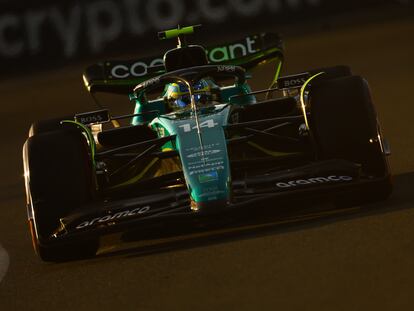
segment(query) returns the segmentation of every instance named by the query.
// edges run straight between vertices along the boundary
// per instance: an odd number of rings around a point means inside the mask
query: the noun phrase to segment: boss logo
[[[309,74],[308,73],[297,75],[285,77],[280,78],[278,81],[279,88],[283,89],[300,87],[304,84],[305,84],[309,77]]]
[[[89,124],[98,123],[102,123],[110,121],[109,111],[107,110],[101,110],[99,111],[91,112],[79,114],[76,115],[75,118],[76,121],[86,125]]]
[[[300,78],[296,79],[288,80],[284,81],[284,83],[283,87],[286,88],[297,87],[303,85],[306,81],[307,80],[303,78]]]

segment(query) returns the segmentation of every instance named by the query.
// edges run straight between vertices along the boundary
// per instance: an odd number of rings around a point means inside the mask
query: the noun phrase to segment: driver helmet
[[[167,101],[170,107],[174,110],[176,110],[188,107],[191,105],[191,99],[189,94],[187,85],[183,83],[179,82],[175,82],[167,85],[164,97]],[[213,81],[206,79],[202,79],[193,85],[194,93],[194,98],[197,104],[206,105],[216,99],[213,95],[218,88]]]

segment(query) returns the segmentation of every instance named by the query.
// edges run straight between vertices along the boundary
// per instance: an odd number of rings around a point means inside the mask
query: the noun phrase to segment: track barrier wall
[[[23,74],[34,70],[57,67],[68,62],[83,59],[98,59],[106,56],[129,52],[140,54],[148,54],[150,50],[160,45],[155,35],[157,31],[174,27],[178,25],[203,24],[203,39],[213,39],[219,31],[220,36],[229,35],[236,31],[254,32],[259,29],[264,30],[282,25],[286,27],[299,22],[317,20],[324,17],[356,10],[367,10],[381,6],[412,6],[414,1],[408,0],[349,0],[345,1],[321,0],[151,0],[92,0],[88,1],[70,0],[42,0],[31,2],[21,1],[0,0],[0,77],[6,77],[11,74]]]

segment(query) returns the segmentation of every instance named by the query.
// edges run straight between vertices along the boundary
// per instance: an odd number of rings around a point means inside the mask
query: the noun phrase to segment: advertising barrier
[[[382,5],[406,5],[413,2],[409,0],[359,0],[336,1],[328,0],[166,0],[92,0],[88,1],[70,0],[40,0],[35,2],[0,0],[0,73],[0,77],[15,73],[23,73],[34,69],[49,68],[79,59],[104,57],[104,55],[130,52],[146,54],[158,44],[155,32],[178,26],[202,23],[207,38],[229,34],[237,30],[244,30],[252,32],[269,27],[275,28],[279,25],[284,25],[317,18],[351,10],[365,9]]]

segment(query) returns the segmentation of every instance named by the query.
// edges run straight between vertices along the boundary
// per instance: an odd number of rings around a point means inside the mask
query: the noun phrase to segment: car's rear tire
[[[343,77],[348,77],[352,76],[351,68],[348,66],[343,65],[339,65],[337,66],[329,67],[325,67],[309,70],[310,75],[314,75],[324,71],[324,75],[320,77],[321,78],[314,81],[313,80],[313,85],[317,84],[322,81],[335,79]]]
[[[55,118],[51,119],[38,121],[33,123],[30,128],[28,136],[31,137],[35,135],[44,133],[61,129],[67,126],[61,124],[61,121],[66,120],[73,120],[73,116],[65,116],[63,117]]]
[[[26,184],[29,209],[29,221],[31,221],[31,232],[35,249],[43,261],[59,261],[87,257],[95,254],[99,246],[97,238],[61,245],[49,243],[50,237],[60,224],[60,219],[66,216],[74,209],[92,200],[94,185],[93,187],[92,169],[84,136],[78,131],[57,130],[46,132],[29,137],[24,146],[24,160]]]
[[[351,200],[363,203],[387,199],[391,193],[392,186],[389,167],[382,145],[382,138],[376,112],[372,102],[369,88],[367,82],[359,76],[350,76],[329,80],[312,87],[310,95],[311,111],[310,125],[317,151],[318,159],[345,159],[362,165],[362,173],[369,178],[384,178],[383,182],[377,184],[377,188]]]

